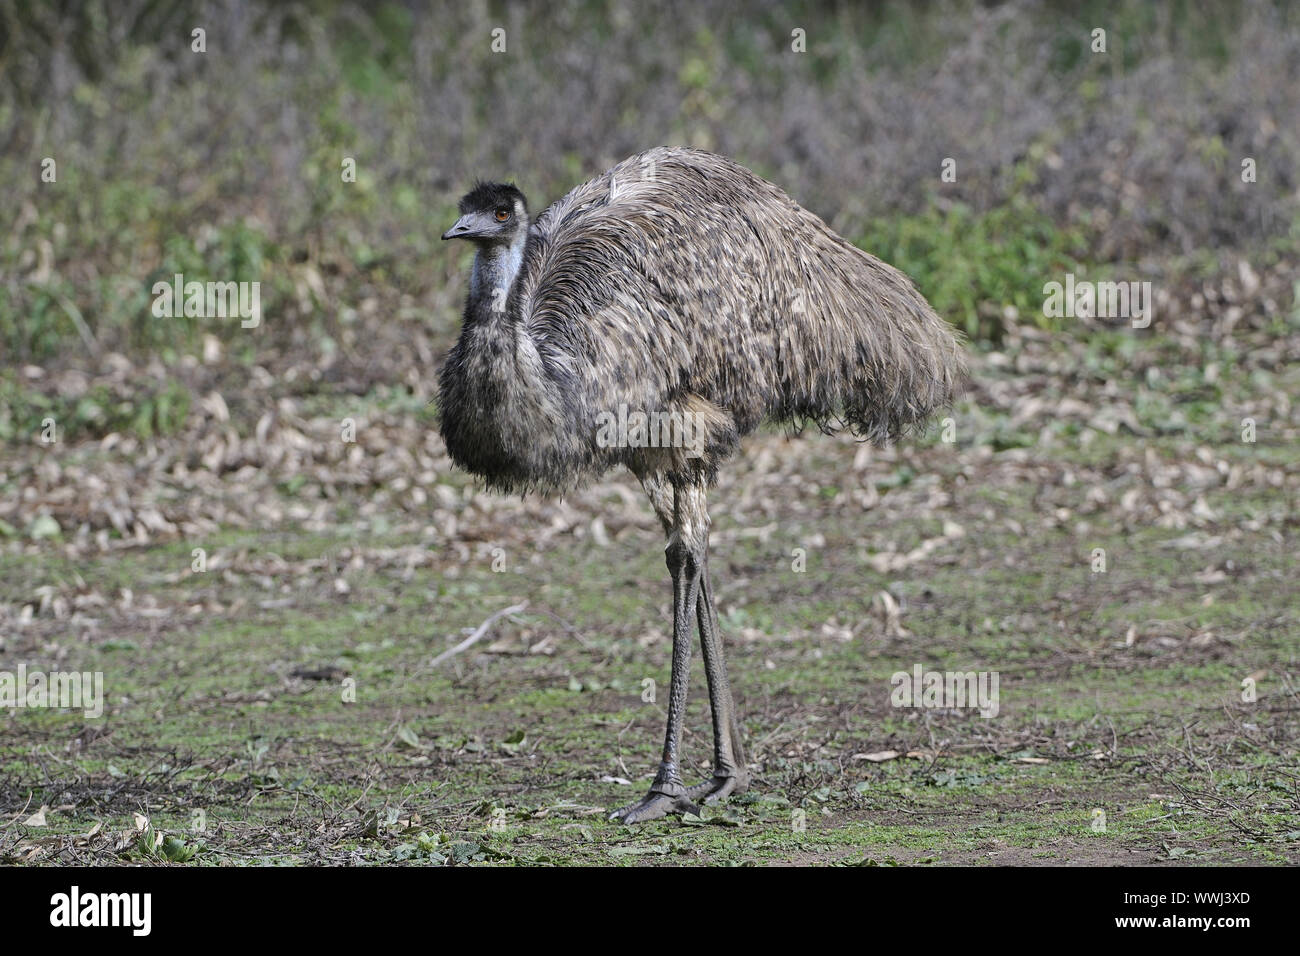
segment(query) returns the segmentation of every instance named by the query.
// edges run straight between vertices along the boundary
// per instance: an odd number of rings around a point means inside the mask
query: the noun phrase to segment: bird
[[[646,796],[609,814],[624,825],[692,811],[747,791],[752,779],[727,670],[708,562],[708,492],[743,438],[768,421],[801,433],[810,423],[829,433],[845,427],[860,439],[882,445],[922,428],[939,409],[951,406],[968,377],[962,338],[932,307],[904,273],[852,244],[776,186],[727,157],[688,147],[664,146],[633,155],[565,195],[532,219],[525,195],[512,183],[480,181],[458,202],[459,217],[441,238],[467,240],[476,246],[461,327],[438,375],[438,427],[452,463],[481,478],[490,491],[565,495],[619,466],[639,480],[666,535],[665,558],[672,587],[672,646],[670,688],[663,753]],[[713,765],[711,777],[691,786],[683,779],[680,747],[695,629],[699,635],[712,717]]]

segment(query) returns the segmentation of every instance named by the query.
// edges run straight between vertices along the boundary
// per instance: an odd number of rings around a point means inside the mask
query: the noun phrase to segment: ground
[[[621,827],[606,814],[644,792],[661,747],[670,652],[669,587],[658,525],[629,475],[617,474],[562,499],[495,497],[449,465],[426,406],[395,393],[293,392],[265,384],[274,411],[246,418],[203,397],[181,436],[23,446],[0,477],[9,537],[0,552],[0,637],[4,666],[104,672],[105,716],[24,708],[0,715],[0,860],[43,864],[134,861],[196,865],[324,863],[391,864],[1268,864],[1300,861],[1300,763],[1296,756],[1296,554],[1298,338],[1295,322],[1254,335],[1145,337],[1131,329],[1095,333],[1086,344],[1027,330],[974,357],[974,385],[945,426],[886,450],[845,438],[765,432],[750,438],[713,493],[712,571],[754,781],[750,792],[696,816]],[[890,675],[921,669],[997,672],[998,714],[892,706]],[[689,777],[708,775],[709,720],[697,647],[684,747]],[[473,646],[435,665],[432,661],[496,612],[520,603]],[[356,442],[339,440],[344,418],[354,419]]]

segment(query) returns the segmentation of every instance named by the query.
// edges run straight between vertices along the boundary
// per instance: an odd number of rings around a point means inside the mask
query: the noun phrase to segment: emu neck
[[[472,311],[484,318],[491,313],[504,314],[511,290],[521,268],[528,230],[520,228],[509,244],[499,243],[481,246],[474,261],[470,285],[470,303]]]

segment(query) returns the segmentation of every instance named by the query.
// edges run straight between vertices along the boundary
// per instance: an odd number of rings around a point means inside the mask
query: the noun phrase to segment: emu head
[[[525,196],[512,184],[480,182],[459,201],[460,219],[440,237],[444,240],[456,238],[472,240],[481,245],[511,244],[528,226],[528,215]]]

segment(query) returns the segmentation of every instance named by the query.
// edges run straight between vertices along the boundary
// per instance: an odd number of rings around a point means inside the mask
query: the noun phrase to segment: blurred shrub
[[[144,438],[176,432],[183,425],[191,404],[191,392],[177,381],[133,382],[115,391],[106,384],[97,384],[78,395],[52,394],[24,385],[12,374],[0,376],[0,441],[29,440],[40,431],[36,424],[50,418],[55,422],[60,440],[103,435],[114,432],[130,434]]]
[[[1059,281],[1066,272],[1086,273],[1087,237],[1086,229],[1056,222],[1032,201],[1031,191],[1038,180],[1032,164],[1025,160],[1014,192],[1002,204],[980,212],[961,202],[932,201],[919,212],[873,219],[857,244],[908,273],[935,308],[974,339],[998,339],[1002,330],[1002,310],[1010,305],[1037,325],[1060,327],[1044,317],[1042,286],[1049,281]]]
[[[977,336],[997,335],[999,306],[1029,307],[1040,300],[1043,275],[1081,263],[1134,270],[1139,259],[1260,248],[1295,258],[1300,189],[1300,9],[1273,2],[980,3],[826,5],[809,0],[742,6],[722,0],[646,5],[631,0],[371,6],[332,0],[275,3],[126,0],[60,4],[0,0],[0,175],[7,186],[0,254],[0,361],[84,361],[111,349],[162,356],[196,350],[204,333],[215,335],[241,357],[407,347],[415,324],[444,343],[454,329],[464,256],[438,243],[459,194],[474,176],[516,177],[536,209],[619,159],[655,144],[682,143],[726,153],[776,182],[840,231],[913,274],[942,312]],[[151,282],[178,271],[193,279],[262,281],[263,328],[151,316]],[[207,29],[207,53],[191,52],[190,30]],[[1090,32],[1107,29],[1107,53],[1091,52]],[[56,184],[39,180],[46,156],[59,164]],[[1244,157],[1257,161],[1258,182],[1240,181]],[[957,161],[957,181],[938,181],[944,158]],[[356,161],[356,183],[340,179],[345,156]],[[491,51],[495,29],[505,29],[506,53]],[[806,35],[807,53],[791,49],[796,28]]]
[[[1002,329],[1000,312],[980,307],[992,303],[1014,307],[1038,325],[1051,324],[1042,317],[1043,283],[1060,279],[1065,272],[1085,273],[1079,260],[1086,248],[1082,231],[1059,226],[1021,196],[1003,205],[981,213],[960,202],[945,210],[933,205],[920,213],[877,219],[858,244],[909,274],[935,309],[975,339],[997,339]]]

